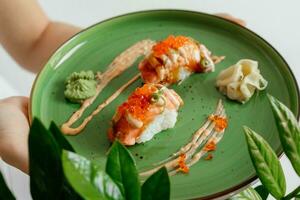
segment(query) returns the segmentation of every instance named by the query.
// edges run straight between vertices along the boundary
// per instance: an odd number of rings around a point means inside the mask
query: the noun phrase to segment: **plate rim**
[[[291,75],[293,82],[295,83],[297,99],[299,105],[300,94],[299,85],[295,76],[291,68],[288,63],[275,47],[272,45],[265,39],[258,34],[246,27],[232,21],[213,14],[211,14],[194,10],[182,9],[147,9],[131,12],[125,13],[104,19],[85,28],[78,32],[58,46],[53,52],[38,74],[36,76],[30,91],[30,100],[28,105],[28,109],[29,123],[31,126],[33,118],[32,120],[33,115],[32,110],[32,101],[34,96],[35,88],[41,74],[43,74],[46,69],[46,66],[53,57],[55,53],[66,45],[72,40],[86,31],[104,23],[112,20],[120,18],[137,14],[143,14],[158,12],[178,12],[206,16],[220,20],[238,27],[253,35],[262,41],[270,47],[283,62],[286,66],[288,71]],[[192,198],[195,199],[203,200],[216,199],[224,199],[234,195],[253,184],[259,180],[257,174],[240,183],[234,186],[222,191],[209,195],[202,197],[196,198]],[[279,159],[284,155],[283,149],[276,154]],[[300,118],[300,107],[298,104],[297,116],[297,120]]]

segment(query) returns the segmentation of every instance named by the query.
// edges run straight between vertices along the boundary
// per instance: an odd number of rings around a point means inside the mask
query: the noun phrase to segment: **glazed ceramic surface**
[[[135,158],[139,170],[144,170],[167,157],[189,141],[192,135],[203,123],[208,115],[214,111],[218,99],[223,99],[229,122],[224,137],[218,145],[212,160],[207,161],[203,159],[191,168],[189,174],[179,174],[171,177],[171,199],[184,199],[197,198],[204,199],[224,195],[248,184],[255,179],[255,172],[248,154],[242,126],[246,125],[262,135],[271,145],[279,156],[282,151],[276,127],[266,95],[268,92],[283,102],[298,116],[299,110],[298,88],[295,80],[288,66],[281,56],[266,42],[261,38],[247,29],[220,18],[206,14],[184,11],[176,11],[164,10],[162,11],[147,11],[129,14],[113,18],[97,24],[81,32],[67,42],[56,51],[38,77],[32,92],[31,105],[31,116],[40,118],[44,124],[48,126],[52,120],[59,126],[68,119],[72,113],[78,109],[80,105],[69,103],[64,97],[64,81],[69,74],[75,71],[85,70],[104,71],[111,61],[124,50],[138,41],[147,38],[155,40],[162,40],[171,34],[190,36],[205,44],[215,55],[225,55],[227,59],[216,65],[216,72],[203,74],[194,74],[180,85],[172,86],[184,100],[185,104],[179,113],[178,120],[175,128],[161,132],[153,140],[129,148]],[[218,72],[244,58],[257,60],[262,74],[269,83],[267,90],[255,94],[248,103],[242,104],[229,100],[217,91],[215,83]],[[67,138],[78,153],[91,159],[100,165],[104,165],[106,160],[106,153],[110,145],[107,136],[107,131],[110,125],[110,121],[118,105],[122,103],[134,89],[142,84],[141,79],[133,84],[91,121],[83,132],[77,136],[68,136]],[[101,93],[92,106],[85,111],[84,117],[90,114],[94,109],[117,89],[138,73],[137,65],[141,58],[136,63],[108,85]]]

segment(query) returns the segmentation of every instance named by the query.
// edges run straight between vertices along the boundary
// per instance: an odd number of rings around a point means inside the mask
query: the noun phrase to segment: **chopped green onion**
[[[201,60],[201,65],[205,67],[209,66],[210,63],[208,59],[204,58]]]
[[[163,91],[162,90],[158,90],[158,91],[152,94],[151,96],[151,100],[149,100],[153,103],[154,103],[158,102],[162,95],[163,95]]]

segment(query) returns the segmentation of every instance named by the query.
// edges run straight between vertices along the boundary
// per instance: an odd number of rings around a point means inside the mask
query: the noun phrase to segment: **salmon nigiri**
[[[167,129],[174,127],[176,122],[179,108],[183,105],[183,101],[179,95],[174,90],[166,88],[166,87],[160,84],[145,84],[141,87],[136,89],[129,97],[126,102],[125,102],[119,106],[112,120],[112,127],[109,129],[108,136],[111,142],[117,139],[124,145],[133,145],[136,143],[142,143],[151,140],[155,134]]]
[[[151,50],[139,64],[139,68],[142,77],[145,83],[158,83],[162,84],[167,85],[183,81],[193,73],[200,73],[214,71],[215,67],[215,63],[219,62],[225,57],[221,57],[213,56],[211,53],[204,45],[189,37],[181,36],[175,36],[171,35],[164,40],[157,43],[153,46]]]

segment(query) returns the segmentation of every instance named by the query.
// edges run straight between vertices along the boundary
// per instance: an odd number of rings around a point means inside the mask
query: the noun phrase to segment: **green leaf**
[[[33,200],[34,199],[54,199],[77,200],[82,199],[73,189],[69,184],[66,179],[63,173],[61,159],[61,155],[62,151],[61,147],[57,144],[54,137],[55,133],[53,134],[46,130],[45,128],[38,119],[34,119],[33,123],[30,130],[29,139],[29,157],[30,168],[29,172],[30,176],[30,187]]]
[[[53,121],[52,123],[51,121],[50,127],[49,129],[59,146],[61,151],[63,149],[73,152],[75,152],[75,151],[71,145],[66,139],[60,130]],[[78,199],[82,199],[77,193],[71,186],[66,179],[66,178],[64,175],[63,182],[61,195],[61,199],[69,199],[73,200]]]
[[[68,200],[82,200],[81,196],[79,196],[79,195],[72,187],[67,180],[64,174],[63,187],[62,185],[61,199]]]
[[[110,176],[119,186],[126,199],[135,200],[139,200],[141,196],[141,189],[138,174],[134,160],[132,156],[128,150],[121,144],[117,141],[115,141],[112,146],[109,153],[107,160],[106,167],[106,171]]]
[[[276,122],[280,134],[279,135],[281,143],[283,147],[285,153],[291,162],[292,165],[298,175],[300,176],[300,127],[297,120],[294,115],[289,109],[288,107],[287,107],[278,100],[272,96],[268,95]]]
[[[143,184],[142,189],[142,200],[151,200],[162,199],[166,200],[170,199],[170,182],[169,178],[168,173],[165,167],[163,167],[147,179],[145,183]]]
[[[11,200],[15,200],[15,198],[13,194],[11,192],[9,188],[8,188],[2,175],[0,171],[0,199]]]
[[[298,198],[300,194],[300,186],[299,186],[296,188],[291,192],[283,198],[281,199],[284,200],[290,200],[295,198],[295,200],[297,196]]]
[[[75,152],[75,151],[71,145],[66,139],[62,133],[61,133],[60,129],[56,126],[54,122],[51,122],[50,129],[51,132],[59,146],[63,149],[73,152]]]
[[[63,151],[62,159],[63,161],[63,166],[64,172],[69,182],[78,193],[85,199],[94,200],[103,199],[120,200],[124,199],[120,190],[116,183],[103,171],[99,170],[92,162],[84,157],[74,153],[66,151]]]
[[[32,198],[37,200],[44,199],[59,199],[62,186],[63,178],[63,172],[62,172],[60,156],[61,152],[59,147],[50,132],[45,129],[45,128],[38,119],[34,119],[30,130],[29,139],[29,160],[30,168],[29,172],[30,176],[30,187]]]
[[[246,189],[234,196],[229,199],[231,200],[262,200],[262,199],[259,195],[253,188],[250,187]]]
[[[265,186],[261,185],[259,187],[258,185],[255,189],[255,191],[259,194],[262,199],[262,200],[266,200],[269,195],[269,193]]]
[[[248,148],[251,159],[256,171],[258,176],[262,183],[273,196],[278,199],[282,198],[285,194],[286,190],[286,184],[285,179],[281,165],[275,153],[266,141],[259,135],[249,128],[244,127],[244,129],[247,141]]]

